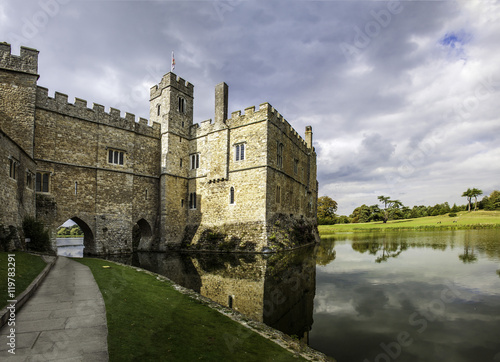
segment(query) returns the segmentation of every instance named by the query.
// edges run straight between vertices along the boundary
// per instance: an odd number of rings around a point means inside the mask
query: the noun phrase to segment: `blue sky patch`
[[[448,33],[441,39],[440,43],[443,45],[448,46],[453,49],[460,48],[465,44],[468,42],[469,36],[464,32],[462,31],[458,33],[452,32],[453,33]]]

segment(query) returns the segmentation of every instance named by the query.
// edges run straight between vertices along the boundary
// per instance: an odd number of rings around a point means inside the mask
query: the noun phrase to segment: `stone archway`
[[[94,255],[98,254],[97,252],[94,234],[91,229],[86,222],[81,219],[77,217],[72,217],[71,220],[77,224],[83,232],[84,234],[84,255]]]
[[[150,250],[152,239],[152,229],[149,223],[142,217],[134,226],[132,232],[133,235],[132,238],[133,251],[143,251]]]

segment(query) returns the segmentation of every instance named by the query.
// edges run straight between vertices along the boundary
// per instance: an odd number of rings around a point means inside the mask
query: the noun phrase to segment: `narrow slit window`
[[[190,192],[189,199],[189,208],[192,209],[196,209],[197,205],[196,194],[195,192],[191,193]]]
[[[234,187],[231,187],[230,190],[230,204],[234,204],[235,202],[235,192]]]
[[[178,111],[181,113],[185,113],[185,99],[180,97],[178,99]]]

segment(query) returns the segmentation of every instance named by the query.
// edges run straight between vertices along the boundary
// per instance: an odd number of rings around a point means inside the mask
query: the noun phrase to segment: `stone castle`
[[[111,108],[108,113],[103,106],[95,103],[89,108],[86,101],[78,98],[70,104],[67,95],[57,92],[49,98],[48,89],[38,86],[38,50],[22,47],[19,56],[13,55],[9,43],[0,43],[0,224],[4,234],[9,232],[22,244],[22,220],[29,215],[42,221],[51,233],[55,250],[55,230],[69,218],[77,223],[84,232],[85,254],[127,253],[135,250],[164,251],[171,248],[261,252],[289,249],[318,241],[316,210],[318,184],[316,180],[316,154],[312,144],[312,128],[306,126],[305,141],[269,103],[228,114],[228,86],[224,83],[217,85],[215,91],[215,118],[198,123],[193,122],[194,86],[169,72],[150,91],[150,120],[140,118],[137,123],[134,115]]]

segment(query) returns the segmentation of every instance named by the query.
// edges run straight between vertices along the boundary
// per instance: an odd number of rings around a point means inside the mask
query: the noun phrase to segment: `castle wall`
[[[0,219],[0,236],[6,236],[12,233],[11,237],[15,240],[18,248],[24,243],[21,230],[23,219],[28,216],[35,217],[35,202],[34,181],[33,177],[36,168],[34,160],[16,143],[8,136],[0,130]],[[14,174],[11,167],[15,167],[16,169]]]
[[[51,230],[55,249],[55,229],[68,219],[74,220],[85,232],[85,252],[108,253],[130,252],[138,245],[141,250],[164,250],[171,247],[234,251],[238,250],[255,251],[287,249],[313,241],[317,237],[316,218],[316,155],[312,146],[312,130],[307,128],[305,141],[276,110],[267,103],[235,112],[227,120],[228,88],[224,82],[216,86],[215,119],[193,124],[194,86],[172,73],[165,74],[160,83],[150,89],[150,121],[141,118],[137,123],[135,116],[112,108],[107,113],[102,105],[87,106],[87,101],[77,98],[70,104],[67,95],[57,92],[50,98],[47,89],[36,85],[38,51],[22,47],[20,56],[12,55],[8,44],[0,43],[0,129],[5,132],[1,144],[5,168],[12,156],[24,168],[40,176],[38,184],[32,175],[33,190],[7,179],[0,196],[11,211],[1,210],[0,221],[18,225],[21,217],[34,212]],[[132,228],[140,231],[141,241],[133,236]],[[41,185],[42,176],[50,183]],[[18,202],[23,209],[12,208]],[[38,188],[35,204],[34,188]]]
[[[39,208],[37,215],[53,230],[69,219],[74,218],[85,224],[91,232],[92,238],[86,238],[85,252],[98,253],[132,252],[132,228],[141,219],[145,219],[153,231],[158,229],[160,144],[159,125],[148,126],[146,121],[135,122],[135,117],[129,113],[122,119],[118,110],[111,109],[110,113],[104,112],[104,107],[95,104],[92,110],[86,107],[86,101],[77,99],[74,104],[68,103],[66,94],[56,93],[54,98],[48,97],[46,88],[38,87],[35,118],[36,127],[34,143],[38,171],[50,173],[49,193],[42,193],[44,197],[53,201]],[[120,152],[123,161],[109,162],[109,150]]]
[[[21,47],[20,56],[11,55],[11,48],[10,44],[0,43],[0,128],[30,156],[33,156],[33,149],[34,115],[37,76],[37,67],[38,51],[29,48]]]
[[[266,191],[264,186],[266,178],[266,150],[264,146],[266,141],[266,123],[261,114],[255,113],[251,108],[245,115],[237,114],[225,122],[208,120],[192,127],[192,140],[190,144],[190,153],[200,153],[200,168],[189,171],[190,182],[189,193],[195,191],[197,195],[197,210],[188,210],[188,231],[186,241],[193,244],[194,248],[259,251],[266,246],[265,217]],[[244,145],[244,160],[236,160],[236,145]],[[234,197],[231,204],[231,188],[233,187]]]

